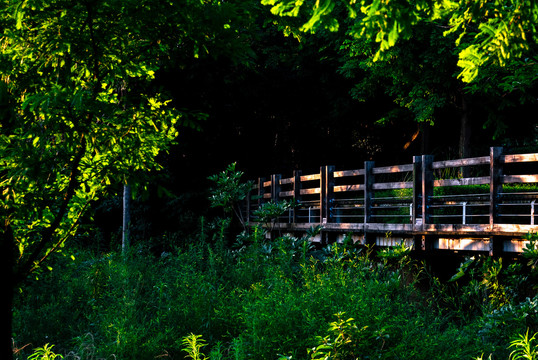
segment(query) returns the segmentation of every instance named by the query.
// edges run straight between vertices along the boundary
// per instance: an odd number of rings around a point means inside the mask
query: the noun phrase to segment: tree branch
[[[81,147],[76,154],[71,166],[70,177],[69,183],[64,195],[63,199],[58,212],[55,217],[53,222],[41,232],[41,238],[37,245],[32,252],[26,261],[19,267],[18,271],[14,271],[14,282],[15,284],[20,282],[30,273],[35,269],[34,264],[40,258],[41,254],[48,244],[52,241],[54,234],[61,224],[64,217],[68,211],[69,203],[73,197],[79,184],[78,176],[79,172],[79,166],[86,151],[86,140],[83,134],[82,136]]]

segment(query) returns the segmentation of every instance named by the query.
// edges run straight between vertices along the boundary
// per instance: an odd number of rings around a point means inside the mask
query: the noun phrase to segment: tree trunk
[[[430,134],[431,126],[430,124],[426,122],[422,122],[419,126],[422,134],[421,141],[421,154],[430,154],[431,150],[430,139]]]
[[[467,158],[471,156],[471,126],[468,105],[464,95],[462,95],[461,102],[462,108],[461,125],[460,129],[459,150],[459,159]],[[460,170],[460,175],[464,178],[470,177],[470,171],[469,167],[462,167]]]
[[[122,241],[122,251],[123,255],[126,255],[130,245],[129,233],[131,213],[131,189],[129,185],[124,185],[123,198],[123,218]]]
[[[1,277],[2,300],[0,314],[1,340],[0,359],[13,359],[13,343],[12,336],[13,316],[14,282],[13,264],[14,258],[14,243],[13,234],[10,227],[8,226],[1,229],[0,240],[0,265]]]

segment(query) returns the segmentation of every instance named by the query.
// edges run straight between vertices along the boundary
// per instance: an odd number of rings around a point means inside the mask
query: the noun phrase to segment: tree
[[[1,312],[2,335],[0,357],[7,359],[12,357],[11,334],[13,294],[29,274],[37,272],[50,255],[61,250],[67,240],[76,233],[79,221],[91,203],[104,194],[111,184],[124,183],[133,186],[143,186],[152,172],[159,170],[158,156],[170,147],[177,135],[179,126],[196,127],[201,114],[177,109],[154,85],[154,79],[160,68],[187,58],[197,57],[223,45],[219,40],[225,40],[226,51],[233,52],[233,41],[239,41],[238,31],[232,24],[232,18],[238,16],[234,5],[210,0],[199,1],[107,0],[70,1],[66,0],[2,0],[0,6],[1,52],[0,59],[0,191],[0,211],[2,222],[0,232],[0,258],[4,299]]]
[[[357,36],[373,39],[379,44],[375,57],[376,60],[384,56],[384,52],[394,46],[399,39],[410,39],[413,33],[413,28],[423,22],[437,22],[446,27],[446,34],[457,34],[454,44],[459,56],[458,64],[462,69],[459,75],[465,82],[470,82],[476,78],[480,69],[492,65],[504,66],[512,57],[522,58],[530,49],[530,43],[536,42],[536,25],[538,18],[538,2],[531,0],[497,1],[477,0],[470,1],[456,0],[417,0],[413,1],[399,0],[384,1],[374,0],[326,0],[320,1],[262,0],[263,4],[272,6],[271,12],[283,16],[298,16],[302,14],[306,20],[299,31],[315,31],[321,28],[337,30],[341,22],[335,14],[336,5],[340,4],[347,9],[347,17],[354,20],[352,33]]]
[[[535,28],[536,4],[531,1],[506,2],[468,1],[340,1],[335,0],[295,2],[284,0],[263,0],[264,4],[272,6],[272,12],[285,17],[295,17],[302,19],[300,27],[287,27],[288,31],[300,38],[304,32],[314,32],[323,36],[327,30],[340,33],[342,66],[340,71],[350,78],[356,78],[357,84],[351,92],[354,97],[364,101],[380,91],[391,97],[398,107],[384,114],[379,121],[389,123],[394,119],[411,116],[420,123],[439,123],[445,113],[460,117],[459,156],[464,157],[470,156],[471,130],[482,122],[494,129],[494,137],[499,138],[507,127],[502,115],[507,108],[535,102],[536,58]],[[488,113],[488,119],[477,119],[476,113]],[[428,130],[427,124],[420,126]],[[422,151],[429,151],[424,145]]]

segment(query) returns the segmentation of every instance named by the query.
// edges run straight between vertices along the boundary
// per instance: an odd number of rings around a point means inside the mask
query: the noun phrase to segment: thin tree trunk
[[[422,134],[421,141],[421,153],[424,154],[430,154],[431,150],[430,141],[430,132],[431,126],[430,124],[426,122],[422,122],[419,126]]]
[[[124,256],[129,249],[130,244],[129,233],[131,213],[131,189],[129,185],[124,185],[123,198],[123,218],[122,241],[122,252]]]
[[[13,359],[13,342],[12,338],[13,316],[13,309],[14,289],[15,285],[14,280],[13,266],[14,256],[14,241],[13,234],[9,226],[5,226],[1,231],[0,238],[0,267],[1,275],[2,300],[0,314],[1,340],[0,359]]]
[[[469,113],[468,105],[464,95],[461,99],[462,110],[459,145],[459,158],[461,159],[470,157],[471,153],[471,127]],[[460,171],[461,176],[464,178],[470,177],[470,171],[469,167],[462,167]]]

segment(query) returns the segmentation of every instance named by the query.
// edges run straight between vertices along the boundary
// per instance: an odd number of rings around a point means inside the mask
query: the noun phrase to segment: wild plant
[[[298,205],[294,201],[283,200],[281,201],[270,201],[262,204],[258,209],[253,212],[253,216],[255,217],[257,221],[263,224],[272,232],[278,219],[291,209]]]
[[[514,349],[510,354],[510,360],[518,360],[522,359],[529,360],[534,360],[538,359],[538,343],[537,337],[538,333],[534,333],[530,338],[528,329],[525,335],[519,334],[517,339],[512,340],[509,347]]]
[[[363,356],[361,347],[365,345],[366,330],[368,326],[358,327],[354,318],[344,318],[345,313],[341,312],[334,315],[337,317],[336,321],[330,323],[328,330],[329,334],[323,337],[317,336],[318,345],[309,350],[310,359],[333,360],[358,359]]]
[[[234,214],[244,229],[246,230],[247,226],[245,218],[240,204],[245,200],[252,188],[253,184],[252,182],[241,182],[241,179],[244,174],[243,172],[236,170],[236,163],[231,163],[223,172],[207,177],[214,183],[210,191],[210,195],[209,199],[212,207],[222,207],[226,215]]]
[[[184,345],[183,351],[187,352],[187,356],[193,360],[203,360],[208,359],[205,354],[200,350],[207,345],[206,341],[201,338],[202,336],[191,333],[180,340],[183,347]]]
[[[528,266],[532,269],[530,270],[536,274],[538,265],[538,233],[529,232],[522,238],[528,242],[522,250],[522,256],[528,260]]]
[[[63,359],[63,355],[55,354],[51,349],[55,346],[53,345],[46,344],[42,347],[40,347],[35,349],[33,354],[28,357],[28,360],[48,360]]]

